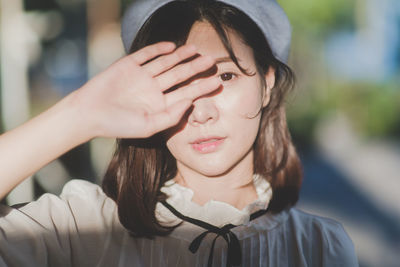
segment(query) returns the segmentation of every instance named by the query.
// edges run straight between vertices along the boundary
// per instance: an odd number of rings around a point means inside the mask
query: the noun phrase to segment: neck
[[[179,184],[193,190],[194,194],[192,201],[198,204],[203,205],[209,201],[214,200],[225,202],[241,210],[246,206],[254,201],[258,198],[253,182],[253,153],[249,152],[241,161],[228,171],[222,174],[215,176],[208,176],[177,162],[178,173],[174,180]]]

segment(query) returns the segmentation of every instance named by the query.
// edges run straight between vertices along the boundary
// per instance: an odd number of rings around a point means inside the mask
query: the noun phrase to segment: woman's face
[[[273,73],[265,76],[256,72],[256,66],[251,48],[246,45],[233,31],[228,32],[228,36],[239,63],[250,74],[257,73],[250,76],[242,73],[230,58],[218,35],[210,24],[206,22],[196,22],[191,29],[187,40],[187,44],[193,44],[197,47],[199,54],[210,55],[215,59],[217,68],[215,75],[219,76],[222,82],[222,87],[212,94],[198,98],[193,103],[192,108],[177,127],[173,128],[167,140],[167,147],[176,159],[178,170],[185,168],[205,176],[220,176],[239,166],[253,172],[253,151],[252,147],[259,128],[261,114],[259,110],[267,102],[269,92],[264,92],[265,96],[263,101],[263,92],[262,79],[268,78],[266,83],[270,86]],[[198,82],[197,78],[190,82]]]

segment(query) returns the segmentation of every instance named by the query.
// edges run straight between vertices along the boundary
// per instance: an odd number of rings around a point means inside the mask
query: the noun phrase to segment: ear
[[[274,87],[275,83],[275,70],[273,67],[269,67],[268,71],[267,72],[264,77],[266,86],[265,86],[263,94],[263,108],[264,108],[269,104],[271,95],[272,88]]]

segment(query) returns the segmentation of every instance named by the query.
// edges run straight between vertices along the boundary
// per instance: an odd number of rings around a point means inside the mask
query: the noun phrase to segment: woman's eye
[[[234,74],[232,73],[224,73],[220,75],[221,80],[224,81],[228,81],[234,78]]]

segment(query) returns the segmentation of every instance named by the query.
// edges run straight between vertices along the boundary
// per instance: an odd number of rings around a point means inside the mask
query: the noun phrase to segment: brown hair
[[[275,71],[275,84],[272,90],[269,104],[261,110],[262,114],[259,131],[254,144],[254,172],[263,176],[271,185],[273,192],[273,196],[269,206],[270,212],[279,212],[293,205],[297,202],[302,179],[302,172],[300,162],[292,142],[287,128],[284,101],[285,95],[294,85],[294,76],[290,68],[275,58],[264,36],[252,20],[239,10],[223,3],[202,1],[181,1],[168,4],[156,11],[146,22],[132,44],[131,53],[147,45],[161,41],[174,41],[178,46],[184,44],[192,26],[197,21],[207,21],[214,27],[233,61],[243,72],[247,74],[239,65],[227,36],[227,29],[233,29],[253,51],[258,73],[266,74],[271,66]],[[149,138],[143,139],[117,139],[117,148],[103,180],[103,191],[117,203],[120,222],[132,235],[150,237],[154,235],[166,235],[175,227],[166,227],[159,223],[155,214],[156,203],[168,197],[159,190],[165,182],[175,177],[177,173],[176,161],[167,148],[161,134],[157,134]]]

